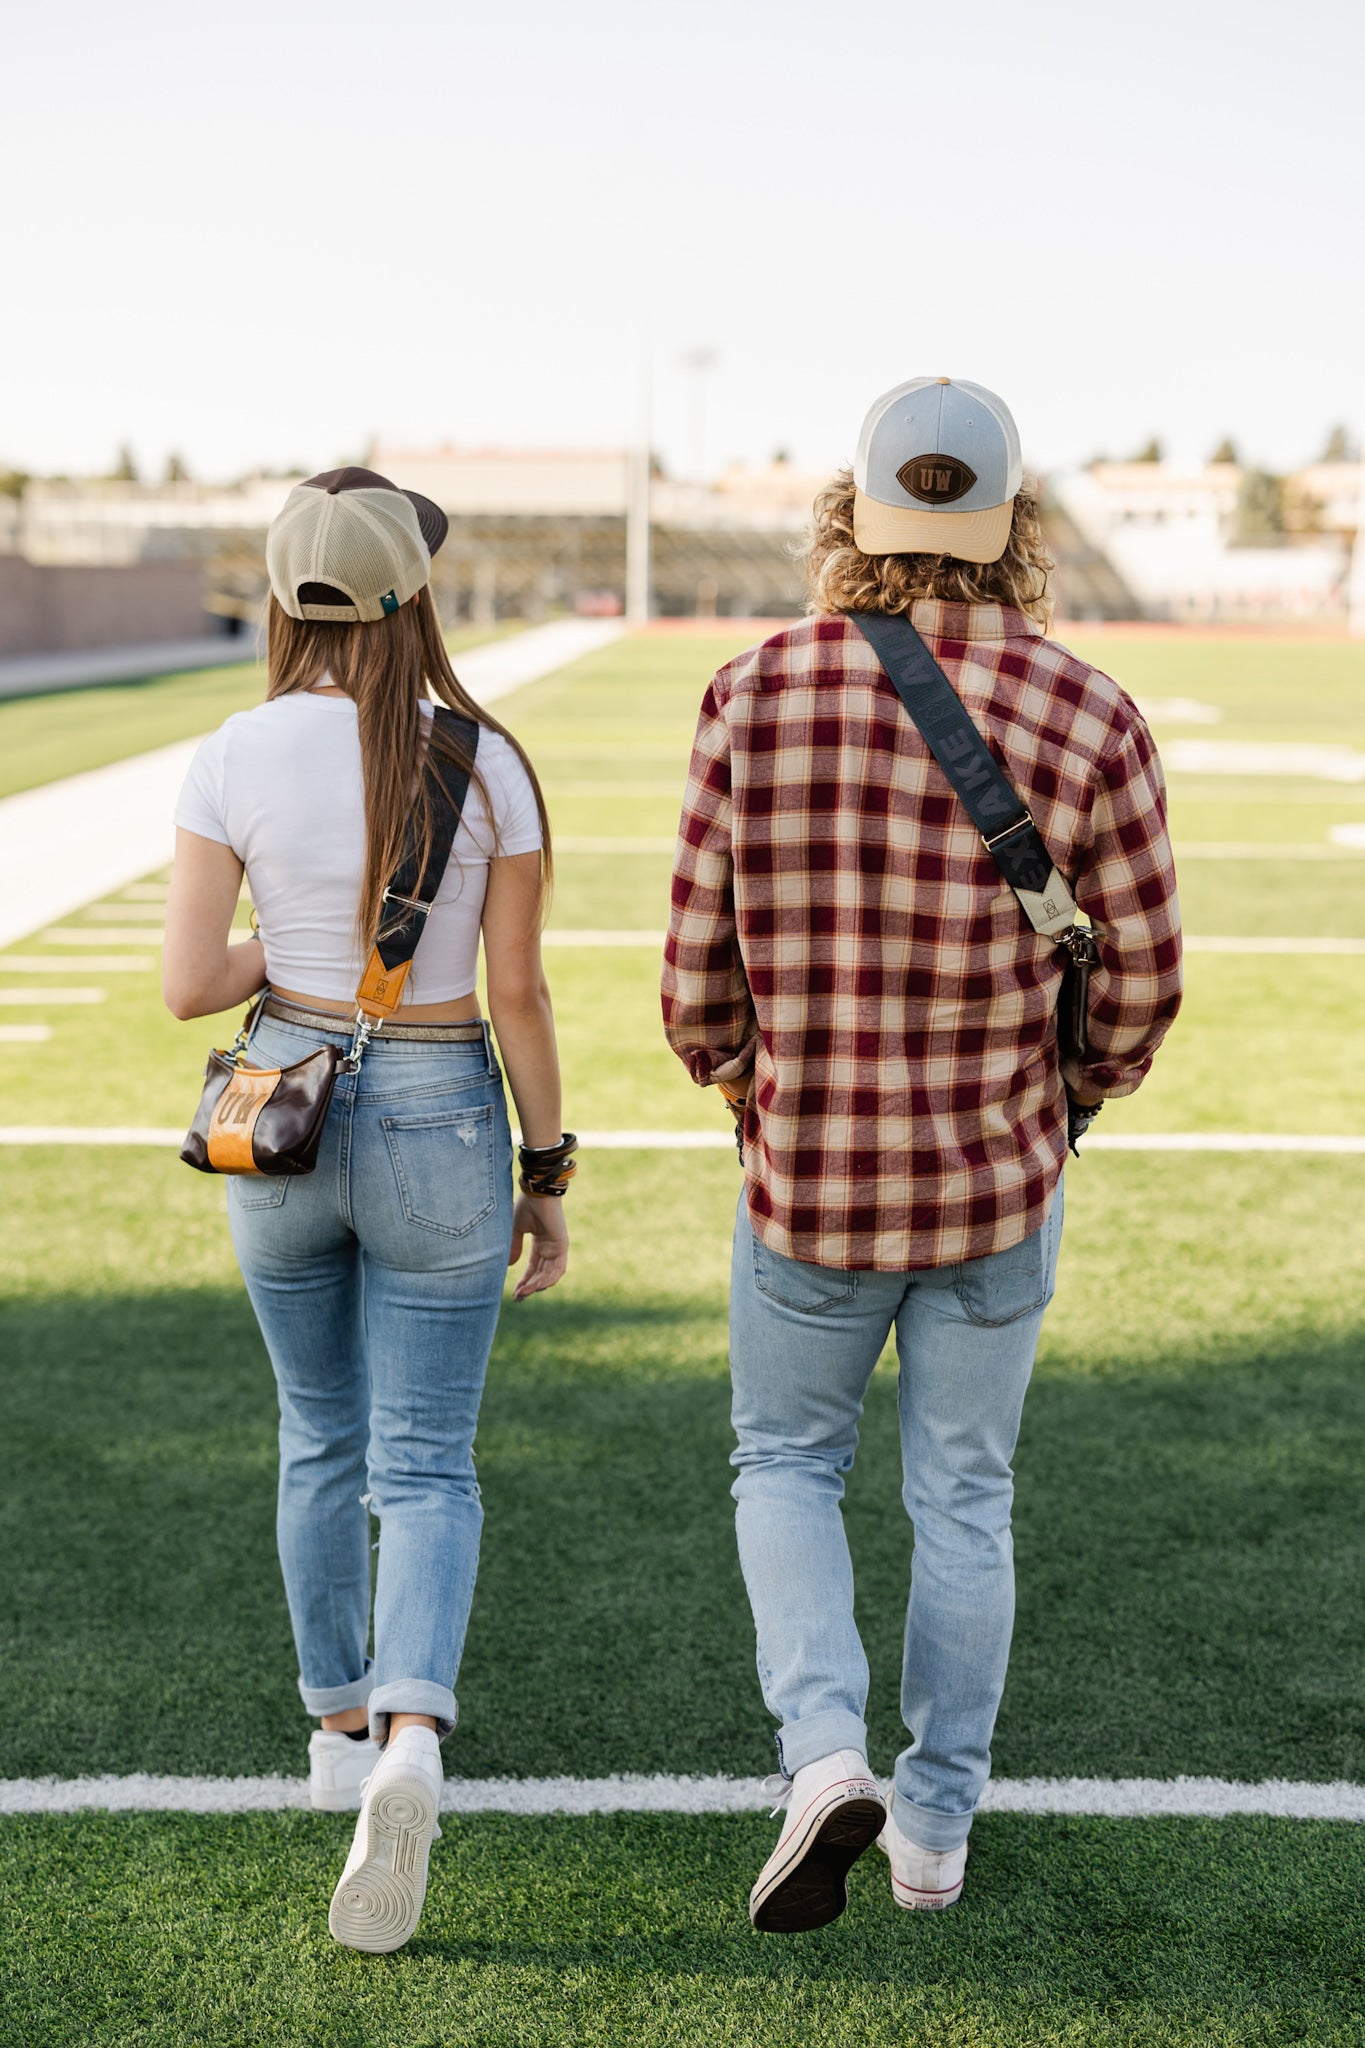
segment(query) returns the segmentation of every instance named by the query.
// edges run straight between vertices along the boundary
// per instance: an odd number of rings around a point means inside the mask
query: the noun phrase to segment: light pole
[[[705,434],[706,376],[717,365],[718,352],[711,346],[695,346],[684,351],[680,360],[692,376],[688,456],[693,482],[700,483],[706,479],[706,439]]]
[[[626,618],[632,625],[644,625],[650,616],[651,551],[650,544],[650,485],[652,429],[651,346],[647,339],[642,346],[638,371],[636,421],[627,463],[626,547]]]

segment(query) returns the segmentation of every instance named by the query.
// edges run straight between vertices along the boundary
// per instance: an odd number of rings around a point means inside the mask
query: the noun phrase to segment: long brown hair
[[[1024,488],[1015,497],[1010,536],[1004,553],[996,562],[977,564],[938,554],[864,554],[854,540],[854,484],[851,470],[842,470],[814,500],[812,528],[804,557],[809,612],[859,611],[904,612],[918,598],[973,604],[993,602],[1019,609],[1047,626],[1053,612],[1048,579],[1054,565],[1044,542],[1036,495]]]
[[[313,688],[326,678],[356,702],[364,784],[366,855],[356,927],[365,952],[372,946],[380,924],[383,892],[402,856],[410,819],[416,822],[418,847],[425,860],[432,829],[430,796],[421,770],[424,724],[418,704],[430,694],[464,718],[505,737],[530,776],[542,830],[541,874],[542,904],[547,903],[552,879],[551,833],[544,799],[532,765],[517,739],[464,691],[451,666],[429,586],[393,613],[375,622],[345,623],[294,620],[271,593],[268,620],[268,699]],[[432,724],[429,745],[439,776],[444,767],[467,773],[482,799],[496,845],[496,825],[485,779],[458,740]]]

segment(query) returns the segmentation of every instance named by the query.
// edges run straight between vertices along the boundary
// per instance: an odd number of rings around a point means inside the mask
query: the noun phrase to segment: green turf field
[[[0,1823],[9,1961],[0,1983],[0,2042],[426,2048],[431,2044],[924,2044],[924,2048],[1168,2048],[1365,2043],[1365,1976],[1358,1935],[1365,1829],[1334,1823],[1050,1820],[988,1814],[977,1824],[964,1904],[942,1917],[896,1913],[877,1858],[855,1870],[852,1911],[831,1930],[785,1942],[751,1935],[743,1902],[773,1831],[759,1818],[446,1819],[422,1929],[400,1956],[362,1959],[330,1944],[324,1909],[350,1830],[342,1816],[38,1816]],[[1019,1632],[995,1750],[998,1773],[1365,1779],[1359,1471],[1362,1463],[1360,1158],[1093,1153],[1069,1171],[1066,1248],[1018,1455]],[[0,1504],[14,1705],[0,1733],[0,1774],[299,1772],[305,1739],[274,1552],[271,1378],[230,1261],[219,1186],[158,1150],[0,1149],[8,1474]],[[575,1263],[563,1288],[504,1317],[479,1438],[486,1544],[448,1768],[462,1775],[768,1770],[772,1754],[730,1529],[724,1289],[737,1168],[726,1154],[592,1153],[574,1191]],[[722,636],[622,642],[498,706],[537,759],[562,838],[554,928],[655,930],[664,922],[667,854],[574,852],[574,840],[672,838],[691,721],[709,670],[735,649]],[[1188,1005],[1147,1089],[1107,1111],[1101,1130],[1365,1132],[1361,1019],[1365,958],[1192,955]],[[9,955],[73,958],[52,974],[0,968],[0,990],[86,985],[106,991],[98,1005],[0,1008],[0,1022],[49,1021],[49,1043],[0,1045],[0,1123],[183,1124],[211,1028],[158,1013],[154,972],[82,972],[79,948],[33,936]],[[1217,738],[1365,743],[1365,651],[1334,645],[1105,636],[1089,651],[1138,694],[1218,705]],[[550,950],[572,1121],[580,1128],[709,1128],[718,1118],[658,1041],[655,949]],[[896,1668],[909,1539],[898,1506],[893,1378],[875,1379],[847,1509],[873,1675],[873,1765],[886,1770],[897,1743]],[[1189,858],[1181,871],[1188,929],[1206,934],[1362,933],[1362,856],[1263,863]],[[1172,775],[1179,842],[1273,842],[1329,851],[1329,826],[1365,817],[1361,785]],[[157,929],[154,881],[66,928]],[[137,1048],[134,1087],[115,1086],[109,1046]],[[157,950],[110,940],[89,957]],[[195,729],[144,727],[141,746]]]
[[[240,662],[220,668],[0,701],[0,797],[213,729],[232,713],[258,701],[263,692],[262,672],[253,662]],[[458,629],[446,637],[453,654],[517,628],[511,626],[494,630],[476,628]]]

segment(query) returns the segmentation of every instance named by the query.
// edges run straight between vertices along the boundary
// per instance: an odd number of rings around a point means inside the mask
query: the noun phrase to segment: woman
[[[198,749],[182,793],[165,943],[164,1000],[179,1018],[216,1014],[268,987],[247,1047],[253,1066],[287,1067],[325,1043],[351,1048],[358,991],[405,844],[430,850],[433,772],[454,792],[468,773],[462,817],[394,1019],[382,1021],[354,1072],[340,1072],[312,1174],[228,1179],[233,1242],[278,1381],[281,1419],[278,1539],[306,1709],[322,1723],[310,1742],[312,1804],[360,1811],[352,1852],[334,1894],[329,1923],[338,1942],[378,1952],[398,1948],[417,1927],[441,1794],[440,1742],[456,1725],[455,1681],[472,1598],[482,1518],[471,1451],[505,1270],[531,1241],[516,1300],[551,1288],[565,1273],[568,1245],[561,1198],[573,1168],[563,1134],[554,1022],[540,960],[540,927],[551,858],[544,802],[524,751],[458,684],[446,655],[427,577],[448,523],[435,504],[352,467],[295,487],[269,534],[269,685],[265,703],[233,717]],[[510,1137],[499,1068],[475,992],[482,932],[490,1017],[523,1130],[519,1199],[512,1203]],[[262,935],[228,942],[244,870]],[[373,1659],[369,1658],[371,1512],[379,1521]],[[434,717],[429,692],[462,718],[475,747]]]

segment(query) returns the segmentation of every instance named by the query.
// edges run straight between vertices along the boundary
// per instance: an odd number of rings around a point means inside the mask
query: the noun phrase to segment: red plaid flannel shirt
[[[721,669],[704,696],[681,820],[662,988],[666,1036],[699,1085],[753,1078],[744,1129],[748,1207],[755,1231],[771,1249],[806,1262],[847,1269],[916,1270],[977,1258],[1017,1243],[1041,1224],[1065,1158],[1066,1110],[1054,1020],[1064,956],[1034,931],[863,636],[840,614],[796,623]],[[1160,765],[1147,727],[1126,693],[1009,607],[920,601],[911,615],[1038,824],[1045,843],[1093,925],[1101,957],[1091,981],[1089,1080],[1116,1096],[1137,1088],[1181,1002],[1179,916]]]

